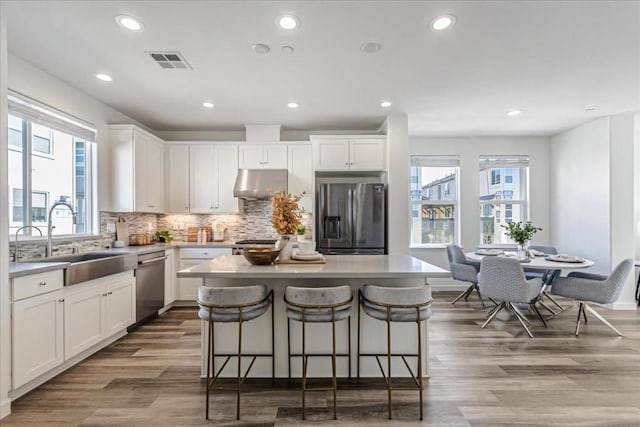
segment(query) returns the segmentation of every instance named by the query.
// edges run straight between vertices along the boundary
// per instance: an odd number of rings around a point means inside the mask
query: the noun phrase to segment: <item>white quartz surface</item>
[[[326,255],[326,264],[284,264],[264,266],[251,265],[243,256],[235,255],[229,255],[216,258],[178,272],[178,277],[253,279],[260,278],[264,279],[277,278],[325,278],[329,279],[354,278],[403,278],[450,277],[450,272],[408,255]]]

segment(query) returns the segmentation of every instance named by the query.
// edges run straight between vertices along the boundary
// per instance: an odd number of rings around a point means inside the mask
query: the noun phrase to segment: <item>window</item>
[[[501,244],[512,243],[505,234],[505,230],[499,225],[507,223],[527,220],[528,206],[528,170],[529,160],[526,156],[492,157],[480,157],[479,187],[480,201],[480,244]]]
[[[411,156],[411,176],[418,176],[419,191],[411,190],[411,201],[412,221],[411,242],[412,246],[433,244],[442,245],[456,243],[458,239],[458,200],[457,196],[459,168],[459,159],[455,157],[429,156]],[[417,211],[418,215],[413,214]]]
[[[52,213],[53,235],[83,234],[92,233],[94,221],[92,207],[92,179],[95,132],[92,127],[69,116],[21,95],[11,92],[9,96],[9,163],[8,172],[10,195],[10,229],[13,233],[20,227],[25,225],[46,226],[50,207],[56,201],[62,200],[72,205],[77,215],[77,225],[73,225],[73,216],[70,210],[63,206],[55,208]],[[32,234],[30,229],[25,229],[24,234]],[[41,230],[46,234],[46,229]]]

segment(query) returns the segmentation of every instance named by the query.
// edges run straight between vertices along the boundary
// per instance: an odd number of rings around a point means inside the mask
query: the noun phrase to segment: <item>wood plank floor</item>
[[[563,313],[545,329],[532,318],[534,339],[529,339],[515,321],[496,320],[485,329],[479,329],[486,315],[475,297],[452,306],[449,302],[455,293],[435,293],[434,316],[431,321],[431,377],[425,385],[425,420],[418,422],[417,392],[395,392],[394,397],[394,421],[386,420],[386,393],[380,380],[342,381],[338,397],[338,421],[331,420],[331,393],[309,393],[307,422],[300,420],[298,383],[282,380],[275,384],[268,380],[249,380],[242,398],[242,420],[235,421],[235,395],[231,393],[214,394],[212,398],[211,421],[204,420],[204,380],[199,379],[199,340],[200,328],[195,309],[174,309],[84,361],[13,403],[11,415],[0,422],[1,427],[24,426],[173,426],[204,425],[227,426],[335,425],[346,426],[525,426],[640,426],[640,312],[596,309],[627,335],[620,339],[594,318],[584,325],[579,338],[572,335],[577,309]]]

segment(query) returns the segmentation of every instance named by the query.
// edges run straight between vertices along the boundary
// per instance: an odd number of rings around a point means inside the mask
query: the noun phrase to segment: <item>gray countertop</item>
[[[92,252],[123,254],[133,254],[138,255],[166,249],[183,248],[231,248],[235,247],[235,243],[230,241],[224,241],[222,242],[208,242],[203,244],[199,244],[194,242],[172,242],[171,244],[159,243],[150,245],[136,246],[129,246],[122,248],[100,249]],[[63,269],[69,266],[69,262],[55,262],[55,256],[50,262],[45,259],[37,260],[29,260],[29,262],[13,262],[9,264],[9,277],[11,278],[50,271],[55,270]]]

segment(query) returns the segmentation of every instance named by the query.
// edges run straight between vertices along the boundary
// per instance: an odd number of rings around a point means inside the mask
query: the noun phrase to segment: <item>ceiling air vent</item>
[[[184,58],[181,53],[176,51],[170,52],[146,52],[150,57],[164,69],[193,69],[189,64]]]

